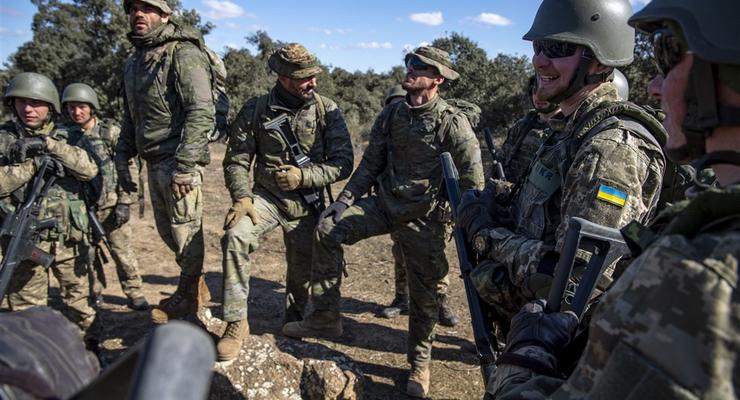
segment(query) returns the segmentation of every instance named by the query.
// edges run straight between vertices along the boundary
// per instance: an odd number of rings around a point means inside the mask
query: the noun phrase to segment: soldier
[[[123,74],[124,116],[115,159],[120,184],[129,189],[134,186],[129,170],[129,160],[137,155],[147,162],[148,182],[156,227],[163,240],[174,253],[181,272],[176,292],[151,310],[152,322],[161,323],[197,312],[211,297],[202,277],[204,254],[202,219],[203,198],[201,188],[203,167],[209,163],[208,136],[215,128],[215,113],[211,82],[212,72],[209,59],[203,50],[203,37],[196,30],[177,24],[170,20],[171,9],[165,0],[124,0],[124,8],[128,15],[131,31],[128,36],[135,49],[134,54],[125,61]]]
[[[537,151],[547,136],[547,121],[559,111],[557,105],[540,99],[536,96],[537,82],[537,77],[534,75],[529,78],[528,91],[533,108],[524,117],[519,120],[508,130],[506,138],[502,146],[503,160],[503,167],[507,180],[512,183],[517,183],[522,179]]]
[[[405,258],[410,299],[409,333],[407,357],[412,367],[406,391],[409,395],[423,397],[428,393],[433,332],[438,316],[438,289],[440,280],[449,273],[444,251],[449,233],[449,214],[446,210],[446,202],[440,195],[442,176],[439,154],[449,150],[460,173],[461,186],[465,189],[483,187],[483,175],[479,144],[467,118],[457,108],[450,105],[438,95],[439,85],[459,77],[447,53],[437,48],[422,46],[407,54],[405,60],[407,71],[402,87],[408,92],[407,101],[387,106],[375,121],[363,159],[335,203],[331,204],[322,215],[314,237],[312,276],[312,303],[315,309],[303,321],[288,323],[283,328],[283,335],[294,337],[319,336],[339,336],[343,332],[339,307],[341,278],[344,260],[342,245],[355,243],[367,237],[396,232]],[[360,199],[376,181],[378,185],[378,194]]]
[[[308,203],[302,195],[309,188],[321,193],[324,187],[349,176],[353,166],[353,149],[344,117],[335,102],[315,92],[317,82],[316,77],[321,71],[316,58],[299,43],[289,43],[270,56],[267,64],[278,76],[276,84],[268,94],[250,99],[244,105],[230,127],[230,138],[223,164],[225,179],[233,201],[224,223],[225,234],[222,239],[224,292],[223,319],[229,323],[217,347],[219,361],[236,359],[244,338],[248,335],[247,306],[249,286],[250,254],[256,250],[262,237],[278,226],[282,228],[286,251],[287,270],[284,323],[300,320],[307,301],[311,270],[311,239],[320,213],[323,209],[323,192],[320,207]],[[312,164],[298,167],[287,144],[297,139],[303,155],[310,157]],[[292,131],[265,128],[264,122],[286,115]],[[254,161],[254,175],[250,176],[250,167]]]
[[[710,3],[681,0],[653,0],[629,20],[630,24],[651,34],[655,59],[662,81],[657,90],[667,117],[663,122],[668,132],[666,154],[678,164],[699,160],[700,168],[711,165],[722,188],[705,190],[692,200],[673,206],[674,220],[660,232],[652,232],[643,227],[627,231],[628,237],[636,239],[640,254],[606,294],[591,322],[585,349],[574,372],[564,382],[556,356],[568,342],[578,321],[569,313],[542,314],[540,305],[531,303],[515,317],[506,353],[516,356],[506,356],[488,387],[488,396],[501,399],[544,398],[570,399],[683,398],[730,399],[738,396],[740,326],[737,281],[740,250],[740,66],[740,44],[733,39],[740,36],[740,28],[736,22],[740,4],[735,0],[718,0]]]
[[[96,114],[100,107],[97,95],[91,86],[82,83],[72,83],[63,90],[62,105],[69,117],[84,133],[92,145],[95,160],[99,167],[99,175],[92,181],[90,193],[93,198],[87,201],[97,201],[89,206],[96,207],[97,218],[102,223],[108,239],[112,256],[123,292],[127,296],[129,308],[136,310],[148,310],[148,303],[141,290],[142,281],[138,271],[138,264],[131,247],[131,229],[128,223],[130,216],[130,207],[136,200],[136,193],[126,193],[118,183],[117,173],[113,161],[115,150],[120,134],[120,128],[116,121],[99,119]],[[86,266],[93,279],[92,295],[96,303],[102,300],[103,264],[93,268],[93,263],[98,263],[92,246],[88,258],[80,257],[77,262],[87,262]],[[138,170],[132,158],[129,162],[131,176],[138,176]]]
[[[397,231],[390,234],[392,242],[392,253],[394,260],[395,294],[394,298],[389,306],[383,309],[380,314],[382,317],[391,319],[396,317],[402,313],[408,313],[409,303],[406,273],[406,264]],[[449,275],[446,275],[440,282],[438,290],[438,298],[439,308],[438,323],[443,326],[452,327],[456,326],[459,322],[459,318],[450,306],[447,294],[449,283]],[[384,106],[405,100],[406,92],[401,85],[396,85],[389,90],[385,99]]]
[[[564,238],[569,218],[577,216],[602,225],[619,228],[634,219],[647,222],[656,208],[665,162],[661,146],[665,139],[665,132],[659,122],[641,107],[618,99],[616,86],[611,82],[614,67],[628,64],[633,60],[634,31],[626,22],[631,10],[628,0],[610,0],[598,2],[587,0],[544,0],[525,39],[533,42],[534,51],[533,62],[537,77],[537,98],[559,104],[561,118],[550,118],[547,138],[529,167],[524,180],[512,194],[509,202],[499,200],[491,189],[481,193],[466,192],[461,205],[459,222],[480,256],[488,259],[475,268],[471,277],[482,298],[495,306],[505,319],[512,317],[527,301],[547,296],[553,272]],[[610,278],[605,275],[600,290]],[[585,253],[578,261],[587,261]]]
[[[50,188],[42,204],[39,218],[55,218],[57,223],[55,227],[42,232],[38,247],[54,256],[51,270],[59,282],[69,318],[84,331],[91,326],[95,318],[95,310],[89,306],[87,301],[88,289],[85,270],[75,267],[75,258],[81,255],[85,248],[83,241],[88,231],[88,223],[85,204],[82,198],[82,185],[97,175],[98,168],[90,154],[91,146],[80,130],[73,131],[57,128],[53,121],[53,114],[61,112],[58,93],[50,79],[43,75],[29,72],[16,75],[9,83],[3,98],[12,111],[15,119],[0,126],[0,214],[3,218],[14,210],[23,201],[23,193],[37,171],[39,155],[47,154],[61,166],[60,176]],[[12,311],[47,305],[49,277],[48,272],[43,266],[25,261],[15,269],[8,288],[8,303]]]

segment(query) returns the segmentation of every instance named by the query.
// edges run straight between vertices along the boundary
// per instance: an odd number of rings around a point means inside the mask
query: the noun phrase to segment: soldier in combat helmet
[[[48,155],[54,161],[59,177],[50,188],[41,207],[39,219],[56,218],[56,227],[42,231],[38,246],[55,257],[50,270],[59,281],[68,318],[84,331],[92,325],[95,319],[95,311],[88,303],[88,287],[86,271],[75,264],[75,258],[81,256],[87,247],[84,243],[88,227],[87,212],[82,195],[82,185],[97,176],[98,168],[92,156],[92,147],[81,131],[58,128],[53,121],[54,113],[61,113],[58,91],[50,79],[38,73],[26,72],[17,75],[11,79],[3,98],[13,113],[14,119],[3,124],[0,128],[0,215],[3,219],[22,203],[24,191],[36,174],[40,155]],[[46,306],[48,297],[49,273],[43,266],[25,260],[15,270],[9,284],[7,296],[11,310],[21,310],[36,306]]]
[[[558,356],[569,342],[577,341],[573,334],[579,322],[572,313],[543,314],[541,303],[529,303],[514,319],[503,359],[487,388],[487,397],[501,399],[555,398],[559,399],[692,398],[721,399],[737,398],[739,392],[740,307],[737,285],[740,261],[740,78],[740,27],[736,21],[740,6],[736,0],[719,0],[709,3],[686,0],[653,0],[629,20],[630,25],[651,34],[659,76],[653,87],[666,114],[663,123],[669,133],[665,153],[676,163],[698,162],[698,169],[711,166],[720,186],[700,193],[693,199],[676,204],[669,210],[675,214],[671,222],[657,231],[636,223],[622,233],[635,244],[634,261],[607,292],[590,322],[585,348],[574,371],[561,371]]]
[[[123,186],[118,186],[118,177],[113,160],[120,133],[120,126],[112,120],[105,120],[98,117],[97,113],[100,109],[98,97],[93,88],[83,83],[72,83],[63,90],[62,104],[69,118],[84,132],[94,149],[94,157],[99,167],[100,172],[91,185],[94,189],[89,194],[92,198],[87,201],[95,201],[97,217],[102,223],[111,247],[111,253],[123,292],[128,297],[128,306],[135,310],[148,310],[148,303],[142,292],[142,280],[138,271],[138,263],[131,247],[131,228],[128,224],[131,206],[136,200],[136,192],[126,192]],[[79,257],[78,262],[87,262],[88,269],[93,276],[92,295],[95,303],[102,302],[103,265],[93,268],[92,264],[98,261],[94,254],[93,247],[88,257]],[[132,158],[129,162],[131,176],[138,176],[138,170]]]

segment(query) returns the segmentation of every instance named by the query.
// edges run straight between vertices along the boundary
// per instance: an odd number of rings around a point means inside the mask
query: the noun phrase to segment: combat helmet
[[[99,110],[100,108],[97,95],[93,88],[86,84],[82,83],[72,83],[65,88],[63,92],[61,101],[62,105],[68,102],[77,102],[90,104],[94,110]]]
[[[14,98],[24,98],[42,101],[50,104],[55,112],[61,113],[61,109],[58,92],[52,81],[44,75],[32,72],[25,72],[17,75],[11,79],[3,96],[5,100],[9,102]]]
[[[719,105],[714,83],[718,80],[740,94],[740,27],[736,20],[740,12],[740,3],[736,0],[716,0],[709,2],[701,2],[693,0],[654,0],[630,18],[629,24],[652,35],[654,46],[662,45],[671,40],[673,56],[679,59],[689,50],[694,56],[685,95],[687,107],[687,112],[683,124],[683,131],[686,137],[686,145],[678,149],[671,149],[666,153],[674,160],[685,161],[704,157],[703,163],[705,167],[720,161],[740,165],[740,153],[732,152],[716,152],[706,155],[705,138],[711,135],[715,127],[730,126],[740,126],[740,108]]]
[[[606,67],[624,66],[630,64],[634,58],[634,29],[626,23],[633,10],[628,0],[543,0],[538,10],[530,30],[523,36],[523,40],[534,41],[548,40],[578,44],[588,49],[584,54],[567,90],[550,101],[559,102],[570,97],[585,85],[608,81],[612,72],[607,73],[588,75],[588,69],[593,58]]]
[[[407,93],[403,88],[401,85],[394,85],[388,92],[384,100],[384,105],[388,105],[391,100],[398,97],[404,97],[408,94]]]
[[[620,100],[625,101],[629,100],[629,83],[625,75],[618,69],[614,69],[614,77],[612,82],[616,86],[618,94]]]

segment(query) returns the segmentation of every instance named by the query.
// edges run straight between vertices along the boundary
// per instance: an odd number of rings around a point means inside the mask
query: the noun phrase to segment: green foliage
[[[636,37],[636,42],[634,55],[635,57],[633,63],[626,67],[621,67],[620,69],[628,79],[630,87],[630,100],[638,104],[647,104],[655,107],[659,107],[659,102],[649,97],[647,91],[648,85],[650,81],[657,73],[652,57],[652,46],[650,42],[649,35],[638,31]]]

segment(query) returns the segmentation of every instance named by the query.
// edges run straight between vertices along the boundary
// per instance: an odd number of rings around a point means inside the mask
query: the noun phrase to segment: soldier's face
[[[540,99],[537,94],[534,90],[531,95],[531,98],[534,109],[540,112],[547,112],[551,110],[550,102]]]
[[[547,101],[567,90],[579,64],[584,49],[579,46],[573,54],[569,56],[553,58],[547,57],[543,50],[534,55],[532,61],[537,77],[537,89],[536,94],[539,99],[543,101]]]
[[[168,22],[168,18],[169,16],[154,6],[139,1],[135,1],[130,5],[129,12],[129,22],[133,33],[137,35],[144,35],[148,33],[152,30],[161,25]]]
[[[686,53],[680,61],[668,71],[667,75],[661,79],[657,78],[660,83],[660,88],[655,87],[656,92],[655,96],[659,98],[661,102],[661,107],[667,117],[663,120],[663,124],[668,134],[668,139],[666,145],[666,149],[677,149],[686,144],[686,137],[683,132],[683,123],[687,110],[687,106],[685,98],[685,93],[688,86],[689,73],[693,64],[693,54]],[[655,84],[651,80],[651,86]]]
[[[50,105],[43,101],[24,98],[14,98],[14,106],[17,116],[25,126],[33,129],[41,127],[44,124],[48,117],[50,112]]]
[[[436,68],[429,66],[419,68],[415,68],[413,63],[407,63],[407,72],[404,80],[402,84],[403,89],[412,94],[416,94],[426,90],[428,90],[441,84],[445,80],[439,74]]]
[[[301,79],[297,79],[281,76],[279,80],[282,86],[292,94],[305,100],[310,100],[313,98],[315,89],[317,85],[317,81],[315,76]]]
[[[75,102],[67,102],[65,104],[66,110],[69,116],[72,121],[79,125],[84,125],[89,122],[92,117],[92,109],[89,104],[85,103]]]

